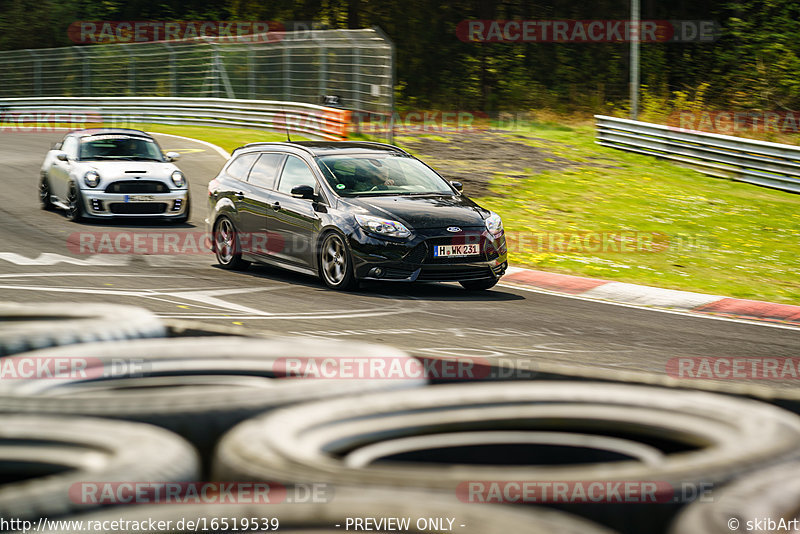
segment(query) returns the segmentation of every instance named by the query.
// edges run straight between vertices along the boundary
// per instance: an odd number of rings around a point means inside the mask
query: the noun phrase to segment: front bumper
[[[507,265],[507,248],[504,234],[496,238],[483,228],[464,229],[463,233],[455,234],[447,232],[444,228],[417,231],[411,239],[386,239],[370,235],[359,228],[350,237],[350,246],[354,262],[356,279],[368,280],[414,282],[414,281],[451,282],[474,280],[497,279],[504,275]],[[465,244],[468,243],[480,243],[481,255],[462,257],[436,258],[433,254],[433,246],[447,244]]]
[[[161,217],[172,218],[184,216],[189,208],[189,189],[176,190],[165,193],[157,193],[144,195],[113,193],[107,193],[103,191],[82,189],[81,192],[84,214],[91,217]],[[151,197],[151,200],[143,201],[135,199],[142,196]]]

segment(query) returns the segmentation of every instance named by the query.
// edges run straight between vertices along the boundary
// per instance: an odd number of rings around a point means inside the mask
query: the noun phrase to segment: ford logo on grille
[[[463,230],[459,227],[452,226],[447,228],[447,231],[454,233],[460,232]]]

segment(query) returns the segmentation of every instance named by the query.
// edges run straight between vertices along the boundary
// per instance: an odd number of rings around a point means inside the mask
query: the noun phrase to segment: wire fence
[[[274,100],[313,104],[321,104],[325,96],[336,96],[341,107],[359,112],[391,114],[393,107],[393,44],[378,28],[351,30],[314,30],[280,33],[263,42],[240,42],[224,38],[206,37],[186,40],[120,44],[100,44],[47,49],[0,51],[0,70],[3,74],[0,98],[30,97],[202,97],[257,100]]]

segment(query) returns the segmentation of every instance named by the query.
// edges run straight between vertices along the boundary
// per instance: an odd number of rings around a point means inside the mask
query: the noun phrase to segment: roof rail
[[[372,144],[384,146],[392,148],[397,150],[403,153],[404,154],[411,155],[403,149],[394,145],[393,145],[386,143],[377,142],[371,141],[355,141],[362,144]]]
[[[268,145],[266,146],[283,145],[288,145],[297,148],[301,149],[312,155],[313,155],[313,151],[310,149],[301,145],[291,142],[276,141],[274,142],[259,142],[249,143],[245,145],[236,148],[232,151],[234,152],[241,149],[257,146]]]

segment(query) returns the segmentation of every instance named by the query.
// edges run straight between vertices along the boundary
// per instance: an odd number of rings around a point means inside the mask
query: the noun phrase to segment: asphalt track
[[[593,368],[645,370],[663,373],[669,358],[691,356],[744,357],[800,357],[800,330],[796,329],[672,313],[565,297],[503,285],[483,294],[469,294],[456,284],[399,285],[373,283],[352,294],[330,291],[314,278],[259,265],[246,272],[229,272],[216,267],[213,255],[200,253],[146,256],[78,254],[67,245],[68,237],[78,232],[200,232],[204,230],[206,187],[225,160],[208,146],[172,137],[158,137],[163,149],[183,152],[179,166],[190,179],[193,201],[192,214],[188,224],[149,222],[72,223],[60,212],[40,211],[37,195],[39,169],[46,151],[63,133],[0,133],[0,300],[24,302],[115,302],[146,307],[162,316],[230,326],[235,323],[252,332],[265,331],[384,342],[419,354],[441,353],[466,356],[558,362]]]

